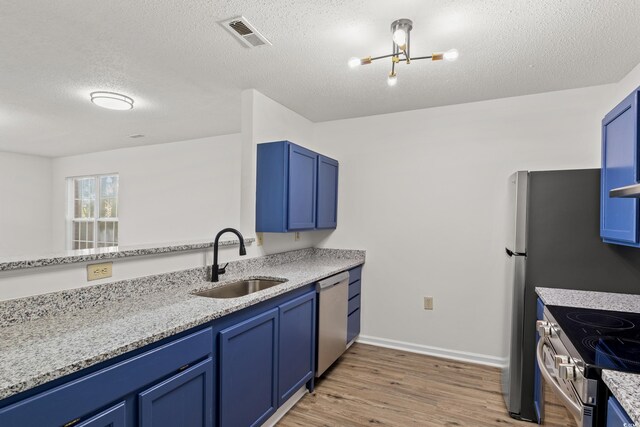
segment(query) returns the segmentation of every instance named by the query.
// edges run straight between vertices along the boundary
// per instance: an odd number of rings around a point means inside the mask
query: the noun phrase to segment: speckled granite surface
[[[204,280],[206,273],[204,268],[56,293],[38,297],[0,302],[0,318],[5,326],[0,329],[0,399],[10,396],[178,333],[364,263],[365,251],[318,249],[307,249],[230,263],[220,283],[213,284]],[[192,292],[222,285],[229,282],[250,277],[260,277],[284,279],[285,283],[247,296],[233,299],[215,299],[193,296]],[[14,314],[21,308],[31,313],[23,316]]]
[[[605,383],[630,417],[633,422],[636,426],[640,426],[640,375],[608,370],[602,370],[602,377]]]
[[[25,256],[22,257],[0,258],[0,271],[6,271],[58,265],[114,259],[151,255],[202,249],[213,247],[213,240],[201,240],[188,242],[122,247],[68,251],[63,253],[59,253],[29,257]],[[236,245],[240,242],[237,240],[230,240],[228,241],[220,241],[218,246],[225,246]],[[255,242],[255,238],[246,238],[244,243],[248,245]]]
[[[615,311],[640,313],[640,295],[625,294],[601,292],[535,287],[536,292],[546,305],[553,305]]]

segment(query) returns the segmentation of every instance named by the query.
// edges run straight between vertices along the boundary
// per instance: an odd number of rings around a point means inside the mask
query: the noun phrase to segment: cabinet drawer
[[[350,314],[359,309],[360,307],[361,298],[359,294],[349,300],[348,305],[348,314]]]
[[[88,420],[77,425],[77,427],[126,427],[126,402],[122,402],[89,419]]]
[[[360,313],[361,315],[360,309],[358,309],[352,313],[348,316],[347,337],[347,343],[351,342],[355,338],[359,335],[360,331]]]
[[[350,284],[349,287],[349,293],[348,298],[350,299],[361,293],[361,282],[362,281],[358,280],[357,281]]]
[[[355,282],[361,280],[362,266],[360,266],[349,270],[349,280],[350,284]]]
[[[209,355],[213,350],[213,339],[211,327],[171,342],[108,367],[9,406],[0,410],[0,427],[29,426],[62,425],[96,411],[127,395],[155,382],[185,366]]]

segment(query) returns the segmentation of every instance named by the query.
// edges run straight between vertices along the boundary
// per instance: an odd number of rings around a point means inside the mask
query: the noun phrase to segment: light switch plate
[[[112,262],[107,262],[109,263],[91,264],[87,266],[87,280],[90,281],[113,277],[112,276]]]
[[[428,297],[424,297],[424,309],[427,310],[433,310],[433,297],[429,297],[428,295]]]

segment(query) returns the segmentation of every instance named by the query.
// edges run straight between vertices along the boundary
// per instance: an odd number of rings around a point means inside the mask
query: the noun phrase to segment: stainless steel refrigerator
[[[535,287],[562,288],[640,294],[640,249],[602,243],[599,236],[600,210],[600,169],[546,171],[532,172],[522,171],[514,174],[509,178],[511,212],[508,227],[508,238],[504,254],[508,258],[511,280],[511,326],[508,338],[510,350],[508,364],[502,374],[503,392],[508,410],[511,416],[518,419],[537,421],[533,400],[535,369],[534,365],[535,345],[536,298]]]

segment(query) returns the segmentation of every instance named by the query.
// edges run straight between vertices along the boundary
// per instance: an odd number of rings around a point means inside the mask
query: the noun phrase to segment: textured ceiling
[[[240,90],[254,88],[315,122],[615,82],[640,62],[640,2],[633,0],[353,0],[264,0],[260,1],[174,0],[0,0],[0,150],[55,156],[232,133],[240,130]],[[350,71],[346,64],[349,57],[384,54],[390,49],[389,22],[402,16],[413,20],[412,47],[414,55],[457,47],[461,58],[454,63],[419,61],[399,69],[399,85],[389,89],[385,82],[389,66],[385,61]],[[216,22],[243,14],[272,42],[273,46],[246,50]],[[112,90],[133,96],[137,108],[127,112],[103,110],[90,104],[87,94],[94,90]],[[130,134],[145,134],[146,138],[130,139]]]

